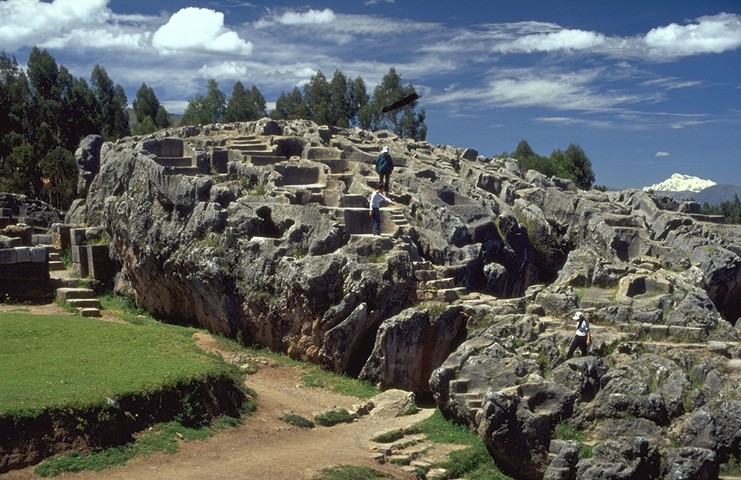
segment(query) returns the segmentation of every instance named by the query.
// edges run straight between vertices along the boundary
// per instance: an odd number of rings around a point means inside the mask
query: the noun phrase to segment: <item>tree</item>
[[[201,125],[217,123],[223,120],[224,115],[226,108],[226,98],[223,92],[219,89],[218,84],[213,78],[208,81],[207,91],[205,95],[197,94],[189,101],[181,121],[182,125]]]
[[[31,119],[29,118],[31,93],[28,80],[24,72],[19,68],[15,58],[8,57],[4,52],[0,52],[0,111],[7,115],[0,115],[0,160],[10,153],[13,148],[24,143],[30,135]]]
[[[595,177],[591,162],[589,158],[579,144],[571,143],[567,148],[565,153],[570,161],[569,172],[574,180],[578,187],[585,190],[589,190],[595,181]]]
[[[138,123],[134,131],[135,134],[142,135],[156,131],[158,127],[163,128],[169,126],[169,119],[166,111],[157,98],[155,92],[143,82],[136,94],[136,98],[133,102],[132,107]]]
[[[161,128],[168,128],[171,124],[170,120],[169,115],[164,106],[160,105],[158,108],[155,120],[156,125]]]
[[[352,93],[351,86],[346,77],[338,68],[334,73],[333,77],[330,83],[330,124],[342,127],[348,127],[352,120],[353,115],[352,108]]]
[[[266,106],[264,98],[257,88],[254,84],[250,90],[246,90],[241,82],[237,81],[234,86],[231,95],[227,104],[224,116],[224,121],[228,122],[247,121],[256,120],[265,116],[265,110]]]
[[[144,83],[142,84],[136,93],[136,97],[132,104],[132,106],[137,122],[142,123],[147,116],[153,121],[156,119],[160,104],[153,90]]]
[[[524,138],[518,144],[513,154],[514,158],[518,160],[523,160],[536,155],[529,144]]]
[[[331,99],[330,86],[326,78],[322,72],[318,71],[304,87],[303,96],[303,101],[308,111],[308,116],[304,117],[319,124],[326,125],[332,125],[333,115],[331,105]]]
[[[578,188],[587,190],[590,189],[595,179],[594,173],[592,169],[591,162],[586,154],[578,144],[571,143],[564,153],[560,150],[555,150],[551,155],[550,160],[555,170],[555,174],[560,177],[570,179],[574,181]]]
[[[204,101],[204,97],[198,92],[194,97],[189,100],[181,120],[181,125],[206,125],[210,122],[205,110]]]
[[[62,121],[60,145],[70,151],[75,151],[81,139],[90,134],[99,134],[101,130],[97,121],[100,109],[95,94],[84,79],[72,77],[70,86],[63,92],[61,112],[60,117]]]
[[[150,116],[146,116],[141,122],[137,124],[133,131],[133,134],[138,135],[145,135],[156,131],[157,127],[154,122]]]
[[[209,123],[217,123],[222,120],[226,107],[226,95],[219,89],[217,81],[213,79],[209,79],[208,83],[207,92],[204,98],[204,107],[206,111],[206,114],[209,119]]]
[[[396,72],[394,68],[390,68],[389,72],[384,76],[381,82],[374,90],[372,98],[360,111],[361,127],[374,130],[386,128],[391,130],[399,136],[422,140],[426,138],[427,128],[425,124],[425,112],[416,113],[415,108],[418,102],[416,100],[400,108],[383,113],[382,108],[416,92],[413,85],[402,86],[401,78]]]
[[[307,118],[303,114],[306,109],[305,105],[303,101],[303,96],[298,87],[294,87],[292,91],[288,94],[281,92],[276,101],[276,105],[271,113],[270,117],[277,120],[288,120],[300,118]]]
[[[127,102],[126,96],[123,88],[119,85],[114,85],[112,81],[103,67],[96,64],[93,69],[91,76],[91,83],[100,109],[98,117],[98,123],[102,135],[109,139],[117,139],[129,134],[128,118],[128,114],[126,110]]]
[[[40,193],[40,197],[56,208],[61,209],[67,209],[75,198],[78,173],[78,167],[74,155],[69,151],[61,147],[57,147],[45,155],[39,163],[42,187]]]
[[[359,116],[362,109],[369,101],[369,96],[368,96],[365,84],[362,78],[359,76],[350,84],[350,109],[348,113],[350,114],[350,125],[357,125],[361,123],[361,120]]]
[[[22,145],[14,147],[10,153],[0,163],[0,191],[22,194],[35,198],[37,193],[40,189],[41,177],[38,171],[38,167],[35,161],[33,146],[27,143]]]
[[[254,110],[256,115],[252,120],[256,120],[262,118],[266,116],[267,104],[265,98],[256,86],[254,84],[247,93],[249,102],[254,106]]]

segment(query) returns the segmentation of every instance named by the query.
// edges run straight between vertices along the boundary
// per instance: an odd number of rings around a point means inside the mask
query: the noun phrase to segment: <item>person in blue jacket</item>
[[[376,160],[375,169],[379,176],[379,185],[382,185],[386,196],[389,192],[389,188],[390,176],[394,168],[394,164],[388,147],[383,147],[381,153]]]

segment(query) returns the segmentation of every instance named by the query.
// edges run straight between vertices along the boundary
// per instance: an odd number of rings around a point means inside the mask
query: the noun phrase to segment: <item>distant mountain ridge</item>
[[[694,200],[701,204],[717,205],[725,201],[732,201],[735,195],[741,196],[741,187],[733,185],[718,184],[711,180],[703,179],[693,176],[674,173],[669,179],[643,188],[644,191],[651,191],[658,193],[669,195],[678,200]]]

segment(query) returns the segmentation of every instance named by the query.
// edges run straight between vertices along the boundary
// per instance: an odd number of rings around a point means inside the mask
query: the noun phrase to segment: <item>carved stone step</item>
[[[56,290],[56,297],[63,300],[78,299],[95,298],[95,293],[92,289],[86,288],[63,287]]]
[[[78,309],[79,314],[84,317],[100,317],[102,316],[99,309],[97,308],[80,308],[82,309]]]
[[[90,308],[100,308],[101,306],[100,301],[96,298],[81,298],[79,299],[67,299],[66,303],[77,309]]]

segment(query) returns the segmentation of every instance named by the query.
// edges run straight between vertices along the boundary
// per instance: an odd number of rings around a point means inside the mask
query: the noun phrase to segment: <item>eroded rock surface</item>
[[[634,190],[618,192],[577,191],[572,182],[520,170],[515,160],[484,157],[474,150],[405,140],[386,132],[325,128],[306,121],[279,122],[264,120],[251,123],[178,128],[101,145],[99,169],[73,215],[108,231],[122,278],[138,303],[165,320],[196,325],[382,384],[433,397],[444,414],[480,433],[500,467],[519,478],[679,478],[686,472],[708,477],[739,451],[737,418],[739,373],[738,319],[741,314],[741,228],[706,221],[690,206]],[[372,162],[382,147],[388,145],[395,160],[391,197],[395,203],[383,209],[382,236],[370,235],[367,199],[377,180]],[[592,321],[594,342],[590,357],[563,359],[574,330],[569,319],[578,308]],[[556,439],[564,427],[580,433],[577,439]],[[588,446],[592,456],[577,453]],[[672,458],[676,467],[662,467]]]

